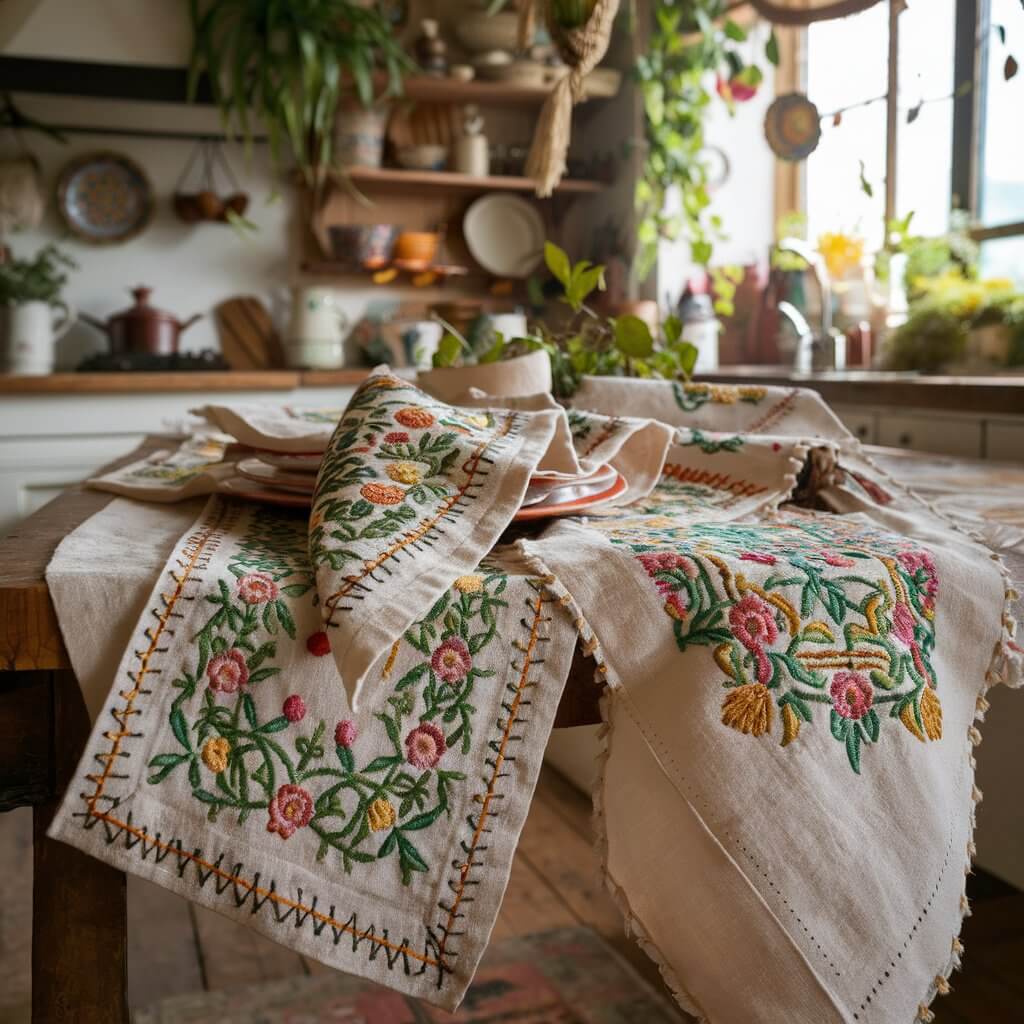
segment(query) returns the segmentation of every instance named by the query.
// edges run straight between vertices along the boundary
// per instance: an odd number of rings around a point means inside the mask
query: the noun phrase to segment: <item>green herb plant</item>
[[[335,118],[341,101],[352,95],[368,108],[375,100],[375,71],[385,71],[384,96],[401,94],[403,75],[414,66],[393,34],[392,27],[375,5],[346,0],[189,0],[194,37],[189,70],[189,97],[194,99],[201,74],[205,73],[227,131],[233,129],[249,148],[258,129],[267,131],[272,160],[279,169],[289,155],[309,185],[319,187],[331,162]]]
[[[445,331],[434,357],[434,367],[490,363],[539,350],[546,352],[551,362],[554,395],[561,397],[572,396],[584,375],[634,376],[689,380],[698,354],[696,347],[682,338],[682,322],[673,314],[663,320],[655,334],[641,318],[630,314],[617,317],[601,316],[586,303],[595,290],[604,290],[604,267],[585,260],[573,263],[563,249],[548,241],[544,251],[546,266],[561,288],[560,302],[568,308],[568,315],[557,329],[539,321],[535,326],[536,336],[506,340],[499,332],[493,332],[486,345],[473,344],[444,320]]]
[[[61,292],[67,281],[66,270],[77,269],[77,263],[52,243],[41,248],[32,259],[16,259],[0,264],[0,305],[15,305],[32,301],[40,301],[53,304],[59,302]]]

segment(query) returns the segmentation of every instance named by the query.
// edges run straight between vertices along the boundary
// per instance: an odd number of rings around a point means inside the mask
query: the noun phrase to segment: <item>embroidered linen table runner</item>
[[[989,553],[922,506],[885,500],[894,483],[876,470],[816,396],[777,389],[720,390],[655,382],[584,382],[600,412],[577,411],[592,429],[657,409],[667,452],[654,490],[628,506],[553,524],[511,547],[497,542],[560,426],[558,410],[450,407],[385,374],[371,379],[339,420],[322,464],[312,516],[214,497],[174,550],[151,592],[51,834],[236,918],[305,954],[452,1009],[459,1002],[488,939],[577,638],[607,684],[604,771],[597,793],[608,879],[628,919],[687,1008],[712,1021],[875,1022],[920,1019],[955,964],[974,814],[973,746],[988,684],[1019,681],[1020,665],[1007,607],[1013,593]],[[794,494],[844,515],[782,507]],[[349,698],[366,679],[357,709]]]

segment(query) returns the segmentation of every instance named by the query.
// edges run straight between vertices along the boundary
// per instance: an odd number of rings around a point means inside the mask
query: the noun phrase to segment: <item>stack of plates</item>
[[[236,476],[221,484],[221,491],[237,496],[270,503],[295,507],[307,507],[311,505],[322,453],[284,454],[250,449],[253,457],[241,459],[236,465]]]
[[[322,457],[321,453],[299,454],[282,454],[248,449],[249,457],[243,457],[236,464],[236,475],[220,484],[221,492],[252,500],[293,507],[309,507],[312,503],[317,475]],[[586,477],[569,481],[540,474],[534,475],[529,482],[522,506],[514,517],[515,522],[577,513],[593,506],[617,497],[625,491],[627,483],[612,466],[606,465]]]

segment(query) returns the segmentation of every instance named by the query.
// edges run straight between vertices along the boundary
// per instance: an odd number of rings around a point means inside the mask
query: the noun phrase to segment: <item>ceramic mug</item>
[[[51,303],[34,300],[0,308],[0,362],[6,372],[16,375],[44,375],[52,373],[54,368],[56,343],[67,331],[76,320],[76,311],[64,302]],[[63,315],[54,323],[54,310],[61,310]]]
[[[329,289],[310,287],[294,289],[291,316],[286,338],[285,350],[286,362],[291,368],[339,369],[344,363],[344,343],[349,323],[348,318]]]

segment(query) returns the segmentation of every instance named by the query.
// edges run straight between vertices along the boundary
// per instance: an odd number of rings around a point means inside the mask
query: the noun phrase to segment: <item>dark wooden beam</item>
[[[87,62],[4,56],[0,58],[0,91],[82,96],[97,98],[172,103],[187,103],[187,69],[181,68]],[[196,103],[212,104],[212,94],[205,76],[198,83]]]
[[[954,81],[951,194],[953,207],[976,214],[976,171],[981,139],[977,128],[980,76],[978,66],[978,38],[979,0],[957,0],[954,52]]]

